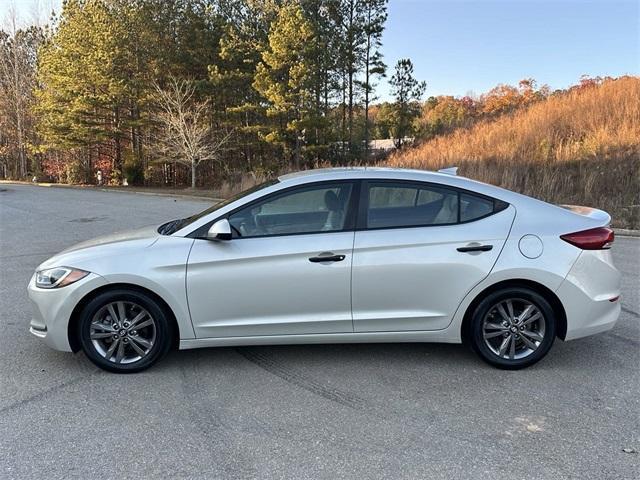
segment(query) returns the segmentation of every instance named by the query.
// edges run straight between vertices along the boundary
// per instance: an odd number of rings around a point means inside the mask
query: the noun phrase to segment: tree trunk
[[[21,180],[24,180],[27,174],[26,157],[25,158],[23,135],[21,119],[21,115],[19,113],[17,120],[18,144],[19,168]]]
[[[23,114],[22,97],[23,93],[19,71],[18,60],[18,44],[15,32],[15,17],[14,19],[13,30],[14,34],[13,41],[13,61],[14,89],[16,113],[16,122],[18,141],[19,175],[22,180],[26,176],[27,172],[24,144],[23,119]]]
[[[367,35],[366,55],[365,74],[365,114],[364,119],[365,123],[364,128],[364,138],[365,142],[364,151],[364,161],[367,162],[368,160],[369,146],[369,108],[370,78],[370,64],[371,36]]]
[[[143,158],[142,137],[141,127],[139,126],[140,114],[139,108],[134,102],[131,111],[131,117],[134,124],[131,128],[131,148],[137,163],[143,173],[143,178],[146,171],[145,159]],[[145,179],[143,183],[147,183]]]
[[[348,141],[349,154],[352,152],[353,133],[353,114],[354,90],[355,51],[356,47],[354,44],[353,32],[354,16],[354,4],[352,1],[349,6],[349,33],[348,37],[349,41],[348,47],[349,51],[348,72]]]
[[[197,165],[194,160],[193,162],[192,160],[191,167],[191,188],[194,189],[196,188],[196,171]]]
[[[94,180],[92,164],[93,164],[92,157],[92,152],[93,148],[90,144],[87,149],[86,161],[82,163],[84,163],[85,177],[84,182],[89,183],[93,183]],[[98,157],[100,153],[98,145],[97,150]]]
[[[114,135],[115,145],[115,163],[114,167],[118,173],[118,180],[121,182],[124,177],[123,167],[122,160],[122,152],[120,134],[120,114],[119,109],[117,106],[114,113],[115,129]]]
[[[301,168],[301,146],[302,148],[301,141],[301,131],[297,130],[295,132],[295,137],[294,158],[294,162],[296,170],[299,171]]]
[[[341,152],[344,160],[345,153],[346,133],[346,118],[347,113],[346,108],[346,92],[347,88],[346,83],[346,77],[343,72],[342,79],[342,113],[341,136]]]

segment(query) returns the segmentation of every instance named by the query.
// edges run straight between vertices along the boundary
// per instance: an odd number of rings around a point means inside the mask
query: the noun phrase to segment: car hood
[[[99,237],[76,244],[55,255],[44,262],[38,268],[38,270],[54,267],[62,266],[82,268],[83,263],[88,259],[93,259],[112,255],[121,254],[132,249],[142,249],[152,245],[158,239],[160,235],[157,230],[158,226],[148,226],[128,231],[119,232]]]
[[[154,240],[160,235],[157,231],[158,227],[154,225],[155,226],[147,226],[136,229],[119,232],[98,237],[76,244],[60,252],[62,254],[97,246],[116,243],[128,242],[134,240],[147,239]]]

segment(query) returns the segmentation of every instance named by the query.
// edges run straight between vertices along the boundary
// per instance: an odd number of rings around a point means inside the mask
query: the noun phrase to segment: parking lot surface
[[[640,466],[640,426],[640,238],[618,237],[612,254],[623,275],[623,313],[617,326],[610,332],[570,342],[557,341],[546,359],[525,371],[509,372],[490,368],[463,346],[430,344],[369,344],[223,348],[174,352],[151,370],[135,375],[114,375],[99,370],[82,355],[52,351],[27,332],[31,313],[25,287],[36,266],[51,255],[76,242],[107,233],[186,216],[208,207],[206,202],[148,195],[2,184],[0,192],[0,478],[327,478],[385,478],[636,479]]]

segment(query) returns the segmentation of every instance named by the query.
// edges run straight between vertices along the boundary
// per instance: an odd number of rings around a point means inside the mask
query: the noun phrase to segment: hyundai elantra
[[[532,365],[547,354],[556,338],[567,341],[612,329],[620,313],[620,275],[612,263],[611,248],[614,238],[608,213],[593,208],[555,205],[462,177],[449,170],[442,173],[381,168],[316,169],[287,175],[263,184],[193,216],[84,242],[53,256],[38,267],[27,288],[35,310],[29,330],[56,350],[82,352],[99,367],[113,372],[136,372],[152,366],[174,347],[184,349],[221,346],[365,342],[440,342],[469,344],[483,360],[499,368],[516,369]]]

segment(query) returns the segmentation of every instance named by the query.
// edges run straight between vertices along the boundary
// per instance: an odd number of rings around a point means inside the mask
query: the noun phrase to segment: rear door
[[[352,285],[352,309],[355,332],[390,331],[418,331],[442,329],[448,326],[455,311],[465,295],[488,275],[496,261],[507,238],[515,215],[514,207],[494,199],[444,186],[419,182],[389,181],[371,181],[363,183],[358,224],[354,242]]]

